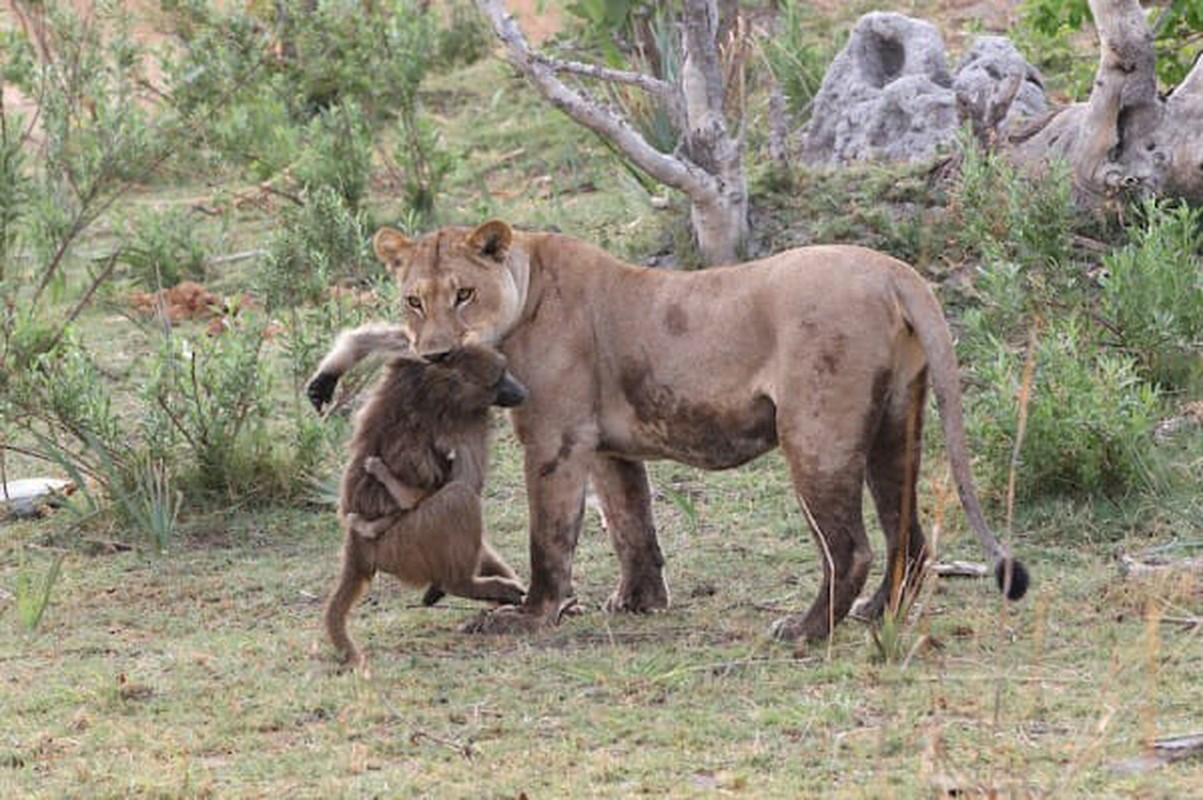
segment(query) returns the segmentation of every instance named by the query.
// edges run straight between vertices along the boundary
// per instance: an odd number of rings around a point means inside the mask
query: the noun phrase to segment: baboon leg
[[[613,547],[619,560],[620,574],[618,586],[607,602],[606,607],[609,611],[647,612],[667,608],[670,602],[669,590],[663,572],[665,562],[659,546],[652,511],[650,487],[645,466],[640,462],[599,455],[591,466],[591,477],[600,502]]]
[[[482,576],[497,576],[517,580],[517,575],[504,559],[489,546],[487,542],[482,542],[478,573]]]
[[[409,342],[402,325],[379,323],[370,323],[340,334],[331,349],[307,383],[306,393],[314,407],[319,410],[332,399],[335,388],[342,375],[368,356],[374,353],[386,353],[392,355],[401,355],[409,351]]]
[[[777,638],[812,642],[826,639],[835,625],[846,616],[865,583],[872,561],[872,552],[867,539],[862,516],[862,502],[865,467],[866,438],[872,431],[875,405],[863,390],[863,413],[841,415],[837,420],[816,415],[809,406],[793,410],[792,418],[778,421],[779,436],[802,512],[817,544],[823,579],[819,594],[804,615],[790,615],[774,623],[773,632]],[[838,393],[845,408],[860,387],[855,385]],[[832,396],[810,400],[828,407],[835,407]]]
[[[858,614],[868,619],[878,619],[892,600],[891,592],[898,598],[918,587],[923,577],[922,569],[927,553],[924,535],[919,519],[916,487],[921,455],[921,439],[927,374],[921,372],[902,395],[892,403],[885,413],[869,454],[868,481],[887,546],[887,565],[881,584],[872,597],[857,609]]]
[[[449,592],[455,595],[468,598],[495,602],[501,604],[516,605],[522,602],[526,593],[521,583],[513,579],[495,576],[485,576],[474,575],[462,581],[447,584],[445,588]]]
[[[512,575],[481,577],[478,573],[483,548],[483,522],[479,497],[466,483],[451,481],[406,515],[404,534],[430,567],[426,578],[432,582],[422,601],[430,606],[446,593],[474,599],[482,599],[505,603],[520,603],[525,592],[522,586]]]
[[[363,656],[348,633],[346,624],[349,613],[368,586],[372,576],[366,573],[355,564],[355,560],[350,553],[345,553],[343,567],[338,585],[328,600],[324,612],[324,620],[327,633],[333,644],[343,655],[344,663],[353,666],[359,666],[363,661]]]
[[[375,539],[392,527],[398,519],[398,515],[387,515],[370,520],[354,512],[350,512],[345,515],[345,522],[354,533],[366,539]]]
[[[367,473],[384,485],[386,489],[402,511],[410,510],[419,504],[426,496],[426,492],[408,485],[397,479],[382,459],[377,456],[368,456],[364,462],[364,468]]]
[[[517,586],[524,597],[526,590],[512,568],[486,543],[482,542],[480,560],[477,573],[481,578],[497,577],[505,580],[508,587]],[[432,606],[438,603],[447,593],[443,588],[437,585],[431,585],[426,591],[422,600],[423,605]],[[507,587],[506,593],[512,594]]]

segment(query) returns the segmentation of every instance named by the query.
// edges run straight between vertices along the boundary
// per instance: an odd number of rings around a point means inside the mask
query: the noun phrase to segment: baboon
[[[469,346],[433,364],[402,355],[404,346],[387,338],[387,328],[381,327],[380,347],[394,354],[357,417],[340,493],[339,514],[344,530],[343,573],[325,608],[326,632],[349,664],[362,663],[362,655],[346,631],[346,617],[378,570],[387,571],[411,586],[430,586],[423,601],[430,606],[447,592],[464,597],[512,604],[521,602],[526,590],[508,564],[484,542],[481,496],[487,466],[489,406],[515,407],[525,399],[526,389],[505,370],[505,357],[487,347]],[[319,410],[325,398],[318,396],[328,367],[346,357],[340,339],[308,385],[309,396]]]

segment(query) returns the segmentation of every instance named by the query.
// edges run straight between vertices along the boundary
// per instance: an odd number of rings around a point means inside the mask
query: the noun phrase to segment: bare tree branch
[[[625,121],[559,80],[550,66],[532,52],[523,34],[500,0],[477,0],[479,6],[506,47],[508,60],[531,81],[542,96],[577,122],[604,137],[653,178],[692,197],[718,196],[715,179],[696,164],[684,158],[664,154],[651,145]]]
[[[580,62],[560,60],[541,53],[532,52],[532,58],[557,72],[566,72],[605,81],[633,85],[670,101],[674,101],[676,93],[672,85],[662,80],[640,73],[616,69]]]

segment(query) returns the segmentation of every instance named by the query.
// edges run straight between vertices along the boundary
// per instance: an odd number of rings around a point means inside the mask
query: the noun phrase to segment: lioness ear
[[[504,261],[512,240],[512,230],[507,223],[497,220],[492,220],[482,224],[471,233],[467,240],[468,247],[477,252],[499,263]]]
[[[378,258],[386,265],[392,267],[398,262],[413,245],[412,241],[401,232],[389,227],[382,227],[374,236],[372,241],[374,250]]]

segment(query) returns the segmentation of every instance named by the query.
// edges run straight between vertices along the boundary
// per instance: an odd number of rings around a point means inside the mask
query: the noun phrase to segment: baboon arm
[[[385,463],[379,457],[366,460],[367,471],[378,481],[383,484],[402,512],[412,509],[428,496],[426,492],[402,482],[390,471]]]
[[[410,352],[409,340],[402,326],[389,323],[370,323],[341,333],[308,382],[306,392],[312,404],[319,410],[330,400],[340,377],[370,355],[400,356]]]

